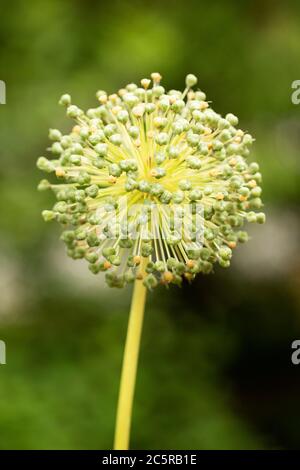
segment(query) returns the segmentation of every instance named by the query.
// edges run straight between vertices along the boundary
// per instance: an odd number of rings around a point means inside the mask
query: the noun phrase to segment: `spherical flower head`
[[[184,278],[191,282],[198,273],[210,274],[215,263],[227,269],[236,245],[248,241],[247,233],[242,228],[245,222],[265,223],[265,215],[261,211],[262,205],[260,184],[262,179],[258,164],[246,162],[254,138],[237,127],[239,118],[229,112],[224,118],[211,108],[203,91],[190,89],[197,84],[197,78],[190,73],[186,78],[185,91],[172,90],[167,93],[160,83],[162,75],[153,72],[150,79],[141,79],[141,86],[131,83],[110,96],[101,90],[96,93],[99,104],[85,112],[71,102],[71,96],[66,94],[61,97],[60,104],[66,107],[67,116],[75,121],[70,133],[64,136],[58,129],[50,129],[52,159],[41,157],[37,161],[38,168],[57,177],[53,183],[43,178],[39,186],[40,191],[51,188],[57,197],[53,209],[42,211],[45,221],[56,220],[64,227],[61,238],[66,245],[68,255],[75,259],[85,258],[92,273],[106,272],[106,280],[111,287],[120,287],[141,278],[145,286],[152,289],[158,285],[181,284]]]

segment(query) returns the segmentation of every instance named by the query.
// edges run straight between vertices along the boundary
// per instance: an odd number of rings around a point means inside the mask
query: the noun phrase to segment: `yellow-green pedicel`
[[[56,175],[58,181],[54,183],[42,179],[39,190],[52,188],[57,200],[52,210],[42,211],[45,221],[55,219],[65,228],[61,237],[67,247],[68,255],[75,259],[86,258],[92,273],[106,271],[106,279],[110,286],[120,287],[142,276],[145,287],[152,288],[159,284],[181,284],[183,277],[191,281],[198,272],[210,273],[215,262],[224,267],[229,266],[233,250],[239,242],[247,242],[247,233],[241,230],[245,221],[263,223],[266,216],[261,211],[261,175],[258,164],[246,162],[253,139],[251,135],[237,128],[238,118],[229,113],[224,118],[211,109],[203,91],[190,89],[197,85],[197,78],[191,74],[186,77],[186,87],[184,91],[171,90],[167,93],[161,83],[160,73],[152,73],[151,79],[141,79],[141,86],[132,83],[109,96],[103,91],[97,91],[99,106],[85,112],[71,103],[71,97],[65,93],[59,103],[66,106],[67,116],[75,120],[75,124],[69,135],[62,135],[59,130],[51,129],[48,135],[53,142],[50,149],[55,159],[39,158],[37,164],[39,169]],[[144,275],[138,268],[143,258],[148,259]],[[178,221],[187,220],[188,230],[182,228]]]

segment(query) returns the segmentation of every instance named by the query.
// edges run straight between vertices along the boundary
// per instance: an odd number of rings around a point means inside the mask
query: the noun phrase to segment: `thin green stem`
[[[131,306],[128,325],[126,341],[124,353],[119,393],[115,433],[114,446],[114,450],[129,450],[130,433],[132,414],[132,410],[135,386],[138,360],[144,313],[146,297],[146,289],[141,280],[137,279],[135,281]],[[143,258],[141,269],[142,274],[147,263],[147,259]]]

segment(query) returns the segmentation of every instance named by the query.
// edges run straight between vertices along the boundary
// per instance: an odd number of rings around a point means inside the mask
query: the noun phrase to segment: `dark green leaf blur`
[[[36,159],[46,151],[49,126],[68,131],[70,123],[57,103],[61,93],[70,93],[75,103],[84,108],[96,105],[95,92],[102,88],[111,93],[130,82],[149,76],[151,72],[161,72],[166,88],[183,88],[186,73],[194,73],[216,111],[225,114],[230,111],[240,117],[240,126],[256,138],[252,158],[261,164],[267,224],[250,228],[251,240],[235,252],[230,270],[216,269],[213,275],[199,276],[195,282],[182,288],[159,288],[149,295],[143,334],[132,429],[132,449],[285,449],[300,448],[299,419],[300,367],[291,363],[291,341],[300,338],[300,151],[300,106],[291,102],[292,82],[300,78],[300,3],[295,1],[157,1],[30,0],[1,3],[0,44],[0,79],[7,83],[6,105],[0,105],[0,230],[0,339],[6,342],[6,365],[0,365],[0,449],[109,449],[112,445],[119,377],[130,301],[130,289],[115,291],[104,286],[102,275],[92,276],[85,262],[69,260],[65,254],[58,224],[44,224],[40,212],[52,206],[52,194],[37,192],[36,186],[43,175],[35,168]]]

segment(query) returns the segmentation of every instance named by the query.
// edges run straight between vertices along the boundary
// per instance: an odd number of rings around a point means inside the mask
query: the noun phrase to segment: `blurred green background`
[[[266,0],[209,2],[197,1],[109,1],[15,0],[1,3],[0,49],[1,77],[7,84],[7,104],[0,106],[1,175],[0,194],[1,225],[0,244],[0,338],[7,343],[7,364],[0,366],[0,449],[109,449],[112,444],[119,377],[131,290],[113,291],[105,287],[101,275],[95,277],[88,271],[86,263],[67,259],[59,239],[60,227],[43,223],[40,211],[51,206],[52,195],[37,193],[36,186],[41,177],[34,163],[48,144],[47,134],[49,126],[68,130],[69,124],[57,102],[62,93],[69,92],[79,106],[88,107],[95,105],[95,91],[100,88],[112,92],[125,84],[148,76],[153,71],[160,71],[167,88],[182,88],[186,73],[195,73],[217,112],[232,112],[240,116],[240,125],[256,137],[253,156],[260,163],[264,177],[264,196],[267,225],[251,228],[252,240],[236,252],[229,272],[217,268],[214,276],[200,277],[192,285],[168,290],[160,289],[149,295],[142,344],[132,432],[132,448],[157,449],[207,449],[300,448],[299,419],[300,368],[291,364],[291,342],[300,337],[300,206],[300,107],[291,103],[291,83],[300,77],[300,2]]]

